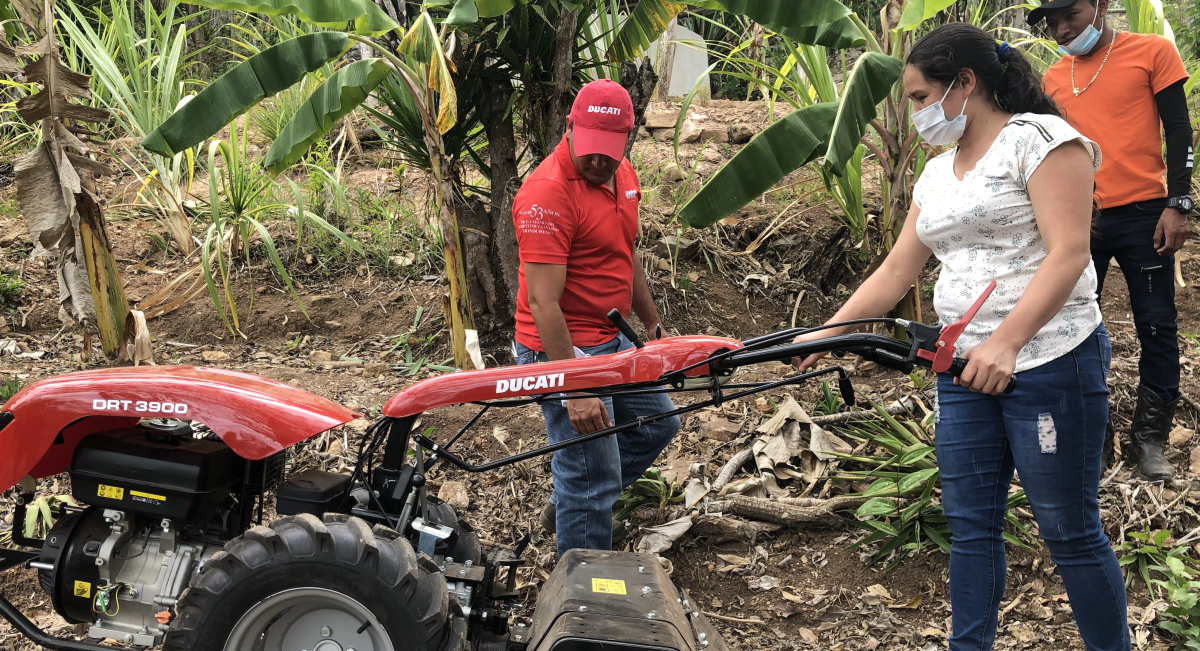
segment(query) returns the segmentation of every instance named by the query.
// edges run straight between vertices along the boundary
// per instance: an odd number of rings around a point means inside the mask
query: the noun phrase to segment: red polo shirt
[[[573,165],[565,137],[551,156],[545,159],[523,184],[514,201],[513,214],[521,262],[516,320],[516,340],[530,349],[544,351],[529,306],[524,266],[526,262],[567,266],[566,281],[560,304],[574,346],[594,346],[612,339],[618,332],[606,315],[614,307],[627,316],[632,305],[633,251],[641,195],[636,174],[628,160],[623,160],[615,176],[616,195],[606,187],[589,184]]]

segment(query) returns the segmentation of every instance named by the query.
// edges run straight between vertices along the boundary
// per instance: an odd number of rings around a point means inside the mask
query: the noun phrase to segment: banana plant
[[[1131,32],[1146,34],[1156,34],[1164,36],[1174,43],[1175,39],[1173,28],[1165,16],[1162,0],[1125,0],[1124,5],[1129,26]]]
[[[69,39],[68,55],[90,66],[94,73],[91,86],[97,104],[110,110],[120,131],[142,139],[171,114],[186,95],[185,89],[197,82],[187,77],[195,54],[186,50],[188,29],[176,19],[175,4],[169,2],[161,12],[151,0],[140,2],[111,0],[103,12],[99,3],[89,12],[73,1],[58,7],[59,24]],[[123,163],[144,180],[138,198],[152,205],[162,220],[175,246],[186,255],[196,247],[185,205],[195,171],[194,152],[180,152],[172,157],[150,156],[148,162]],[[139,12],[142,18],[142,26],[135,18]]]
[[[253,12],[270,16],[289,15],[309,24],[329,29],[286,40],[244,60],[192,98],[142,141],[144,149],[167,156],[192,148],[265,99],[288,88],[345,53],[353,43],[368,45],[379,55],[342,66],[321,83],[282,129],[263,159],[263,165],[274,175],[282,172],[300,160],[310,146],[364,101],[390,75],[397,75],[407,87],[420,114],[432,173],[449,286],[446,321],[450,324],[456,367],[471,368],[483,362],[468,358],[466,343],[468,332],[474,329],[466,286],[463,254],[443,137],[457,122],[457,102],[452,74],[455,69],[447,52],[454,49],[453,35],[449,47],[442,40],[428,12],[420,14],[405,30],[369,0],[186,0],[190,4],[215,9]],[[456,0],[452,9],[465,21],[473,9],[476,17],[499,15],[512,8],[511,0]],[[373,39],[391,32],[400,37],[398,51],[392,52]]]
[[[0,75],[11,76],[22,74],[28,83],[40,85],[40,90],[15,102],[17,113],[26,124],[40,124],[40,142],[33,150],[15,160],[17,197],[34,250],[30,257],[55,256],[59,286],[59,316],[65,325],[82,325],[84,334],[80,362],[85,365],[91,357],[91,329],[97,330],[105,356],[114,357],[122,355],[124,338],[148,333],[131,331],[128,325],[130,310],[118,267],[109,242],[94,176],[113,172],[92,157],[93,152],[79,136],[94,133],[82,124],[88,122],[103,124],[111,117],[107,110],[72,101],[90,99],[90,77],[64,65],[55,25],[55,0],[13,0],[12,7],[21,17],[33,41],[13,48],[0,40]]]
[[[778,33],[803,43],[813,43],[838,48],[843,48],[862,45],[864,41],[853,19],[853,12],[837,0],[680,0],[640,0],[622,26],[608,51],[609,58],[616,60],[634,60],[661,35],[672,19],[689,7],[712,9],[745,16]]]
[[[874,154],[882,170],[881,188],[883,207],[877,224],[878,240],[872,248],[878,257],[889,253],[904,223],[915,177],[913,169],[921,144],[909,121],[910,106],[899,81],[912,40],[911,32],[953,4],[953,0],[907,0],[895,11],[885,11],[883,32],[876,36],[856,14],[836,0],[793,2],[789,0],[685,0],[656,13],[652,8],[668,4],[667,0],[644,0],[638,5],[642,15],[662,21],[679,3],[745,15],[798,44],[848,48],[847,41],[865,47],[846,80],[836,101],[810,102],[820,95],[812,76],[802,88],[790,90],[806,97],[791,102],[800,108],[762,132],[725,165],[677,214],[692,227],[707,227],[752,201],[799,167],[818,160],[831,179],[841,177],[851,186],[846,170],[863,148]],[[640,18],[636,10],[629,18],[609,54],[620,57],[637,50],[658,34],[650,24],[632,25]],[[919,318],[921,297],[914,287],[896,309],[901,318]],[[842,192],[844,202],[862,202],[853,192]]]

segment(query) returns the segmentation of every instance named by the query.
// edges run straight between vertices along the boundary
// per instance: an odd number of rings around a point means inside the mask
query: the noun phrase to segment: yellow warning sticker
[[[621,580],[594,578],[592,580],[592,592],[597,593],[623,595],[627,595],[625,581]]]
[[[131,500],[156,505],[165,503],[167,497],[160,495],[147,493],[139,491],[130,490]]]
[[[74,583],[74,596],[78,597],[87,598],[91,598],[91,584],[87,582],[75,580]]]
[[[100,483],[97,493],[99,497],[116,500],[122,500],[124,496],[124,488],[104,485]]]

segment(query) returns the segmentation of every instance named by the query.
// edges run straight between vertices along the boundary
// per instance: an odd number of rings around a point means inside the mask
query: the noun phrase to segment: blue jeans
[[[680,429],[680,421],[677,415],[652,423],[554,452],[551,467],[555,485],[550,503],[556,508],[557,551],[560,556],[574,548],[609,550],[612,544],[612,509],[623,489],[641,477]],[[673,410],[674,405],[665,393],[602,399],[611,421],[617,425]],[[549,441],[554,443],[575,438],[577,434],[560,400],[547,400],[541,404]],[[590,356],[611,354],[634,347],[624,336],[620,335],[606,343],[580,349]],[[517,365],[548,361],[546,354],[515,343]]]
[[[1006,502],[1015,467],[1032,508],[1041,535],[1062,577],[1079,630],[1088,651],[1129,651],[1130,640],[1126,619],[1126,596],[1123,576],[1100,521],[1097,500],[1101,455],[1108,416],[1108,391],[1104,380],[1111,350],[1103,324],[1074,350],[1046,364],[1017,374],[1017,387],[1013,394],[994,396],[975,393],[953,384],[951,376],[939,373],[936,443],[943,495],[943,505],[952,535],[949,576],[953,626],[950,651],[984,651],[991,649],[997,626],[998,609],[1006,587],[1005,545],[1002,536]]]
[[[1153,245],[1153,237],[1160,217],[1166,206],[1166,199],[1157,199],[1104,209],[1092,232],[1091,248],[1099,285],[1096,293],[1101,295],[1110,260],[1115,259],[1123,273],[1128,289],[1134,324],[1141,347],[1139,366],[1140,382],[1168,403],[1178,397],[1180,378],[1180,351],[1177,336],[1177,315],[1173,272],[1174,258],[1159,256]]]

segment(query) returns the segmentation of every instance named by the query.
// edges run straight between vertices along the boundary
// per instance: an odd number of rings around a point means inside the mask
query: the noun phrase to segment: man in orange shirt
[[[1171,479],[1174,470],[1163,454],[1179,397],[1180,373],[1173,277],[1174,254],[1181,249],[1189,232],[1187,217],[1195,207],[1189,194],[1192,170],[1191,132],[1183,87],[1188,75],[1176,47],[1160,35],[1118,33],[1105,21],[1109,0],[1052,0],[1031,11],[1027,21],[1034,26],[1045,19],[1046,35],[1056,41],[1064,57],[1049,68],[1042,81],[1071,125],[1100,145],[1104,160],[1095,178],[1100,215],[1092,235],[1092,252],[1101,292],[1110,261],[1115,259],[1126,279],[1137,333],[1141,344],[1139,395],[1130,433],[1130,451],[1142,475],[1154,481]],[[1105,446],[1105,464],[1111,457],[1113,429]]]

